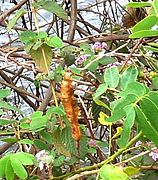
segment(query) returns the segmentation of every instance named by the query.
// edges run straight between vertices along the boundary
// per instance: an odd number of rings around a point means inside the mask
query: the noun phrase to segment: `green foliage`
[[[42,43],[38,44],[39,46],[35,48],[34,47],[30,50],[30,54],[38,66],[41,71],[47,74],[51,63],[52,54],[51,49],[48,45],[44,44],[46,45],[42,45]]]
[[[136,116],[137,114],[136,119],[138,123],[138,124],[143,132],[146,136],[148,138],[153,142],[154,142],[157,147],[158,145],[157,139],[158,137],[158,133],[157,131],[150,122],[150,119],[147,119],[147,118],[140,107],[139,106],[135,106]]]
[[[142,30],[142,28],[143,26],[143,30],[149,30],[158,22],[158,19],[156,15],[150,15],[152,16],[148,16],[139,22],[133,27],[132,32],[133,33],[137,32]]]
[[[43,141],[39,139],[35,139],[34,142],[35,145],[38,149],[43,150],[44,149],[49,151],[49,149],[46,143]]]
[[[13,168],[15,174],[22,179],[26,179],[28,175],[27,176],[27,172],[20,161],[18,161],[20,160],[14,157],[11,157],[10,159],[12,168]]]
[[[125,6],[130,7],[136,8],[145,7],[150,6],[148,7],[152,6],[152,3],[150,2],[133,2],[129,3]]]
[[[62,138],[61,134],[62,130],[61,131],[58,127],[53,133],[53,140],[55,149],[60,153],[68,157],[71,157],[71,153],[70,152],[66,147],[66,145],[62,142]]]
[[[129,178],[127,174],[123,172],[124,171],[120,168],[116,166],[110,165],[105,165],[107,164],[103,165],[100,169],[99,174],[100,178],[98,179],[102,180],[100,179],[109,180],[128,180]]]
[[[39,132],[41,133],[40,134],[44,139],[44,140],[50,144],[54,143],[53,142],[53,139],[51,133],[47,132],[43,130]]]
[[[52,36],[46,39],[46,44],[51,47],[62,48],[63,44],[62,40],[58,37],[56,36]]]
[[[131,33],[130,38],[138,38],[153,37],[158,35],[157,30],[153,30],[152,28],[157,25],[158,21],[157,15],[158,13],[157,9],[158,5],[158,4],[157,0],[155,0],[151,2],[137,2],[129,3],[128,6],[131,7],[135,8],[140,7],[151,6],[150,11],[151,13],[145,18],[139,22],[134,26],[132,30],[132,35]]]
[[[125,69],[125,70],[121,75],[120,82],[120,86],[121,90],[124,90],[127,86],[129,83],[134,82],[136,81],[138,74],[138,69],[134,66],[129,66],[129,67]]]
[[[62,19],[67,20],[68,20],[68,18],[67,14],[59,4],[54,0],[48,1],[50,0],[44,1],[46,0],[39,0],[38,2],[34,4],[35,7],[39,7],[48,11],[55,14],[56,15]]]
[[[94,95],[94,99],[96,99],[102,95],[102,94],[106,92],[107,88],[107,84],[105,82],[104,84],[100,84],[96,91]]]
[[[107,85],[111,88],[116,88],[118,86],[119,80],[119,71],[117,67],[111,67],[107,69],[104,74],[104,82],[108,84]]]
[[[120,137],[117,141],[118,146],[121,148],[125,147],[126,145],[129,141],[131,132],[131,128],[133,127],[135,118],[135,111],[133,106],[131,105],[129,105],[125,107],[124,110],[126,113],[126,118],[124,119],[124,123],[122,132]]]
[[[0,89],[0,115],[4,114],[3,113],[3,109],[16,111],[17,112],[21,114],[23,114],[23,112],[19,109],[17,107],[13,106],[7,102],[3,100],[3,98],[7,98],[7,95],[8,97],[11,93],[9,89]],[[4,125],[16,123],[16,121],[4,118],[0,118],[0,125]]]
[[[11,93],[12,92],[8,89],[0,89],[0,99],[3,98],[4,98],[10,95]]]
[[[39,31],[41,32],[36,33],[32,31],[25,31],[20,34],[20,39],[25,45],[25,51],[30,54],[33,59],[41,71],[45,73],[46,74],[48,74],[49,69],[51,62],[52,56],[52,52],[51,47],[60,48],[63,46],[62,40],[59,37],[55,36],[50,36],[50,38],[46,32]]]
[[[140,38],[153,37],[158,36],[158,31],[156,30],[142,30],[137,32],[136,32],[130,35],[130,38]]]
[[[8,25],[7,23],[7,30],[10,31],[14,26],[17,22],[21,16],[22,16],[27,12],[23,9],[19,9],[14,16],[14,18],[13,16],[11,20],[10,18]]]
[[[139,173],[140,171],[140,169],[138,168],[136,168],[132,166],[128,166],[124,168],[123,171],[129,176],[131,176]]]
[[[30,154],[22,152],[19,152],[15,154],[9,154],[0,159],[0,177],[2,178],[6,177],[9,180],[13,180],[15,175],[22,179],[26,179],[28,175],[28,174],[24,166],[29,165],[33,165],[35,161],[34,156]]]
[[[12,120],[0,118],[0,124],[1,126],[6,125],[17,123],[17,121],[16,120]]]
[[[16,107],[11,105],[8,103],[4,101],[0,101],[0,109],[5,108],[9,110],[13,110],[18,112],[21,113],[23,112],[21,111],[17,108]]]

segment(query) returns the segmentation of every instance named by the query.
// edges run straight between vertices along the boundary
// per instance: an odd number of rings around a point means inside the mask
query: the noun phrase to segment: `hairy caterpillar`
[[[72,133],[72,137],[77,141],[79,141],[81,138],[81,133],[78,121],[79,108],[76,105],[75,99],[74,96],[74,90],[73,90],[71,74],[70,72],[65,72],[63,76],[63,79],[61,84],[61,88],[60,95],[61,101],[64,107],[66,114],[71,126]]]

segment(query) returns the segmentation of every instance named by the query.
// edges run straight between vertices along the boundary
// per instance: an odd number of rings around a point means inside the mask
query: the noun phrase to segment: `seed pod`
[[[73,90],[71,74],[70,72],[65,72],[63,76],[63,79],[61,85],[60,97],[66,113],[66,115],[69,121],[71,126],[72,136],[76,141],[79,141],[81,138],[81,133],[78,121],[79,108],[77,107],[76,102],[74,96],[74,90]]]

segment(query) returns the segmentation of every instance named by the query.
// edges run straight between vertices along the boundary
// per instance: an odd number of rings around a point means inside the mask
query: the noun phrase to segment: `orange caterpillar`
[[[65,72],[63,76],[63,79],[61,85],[61,91],[60,93],[61,101],[63,105],[68,119],[71,125],[72,135],[73,138],[77,141],[79,141],[81,138],[81,133],[78,121],[78,117],[79,109],[76,105],[75,99],[74,96],[74,90],[73,90],[71,74],[70,72]]]

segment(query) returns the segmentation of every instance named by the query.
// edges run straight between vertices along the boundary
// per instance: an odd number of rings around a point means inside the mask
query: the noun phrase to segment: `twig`
[[[71,21],[69,28],[68,35],[68,39],[67,37],[68,42],[72,42],[74,38],[76,26],[77,14],[77,0],[71,0],[71,16],[70,23]]]
[[[143,39],[144,38],[139,39],[138,41],[131,51],[124,63],[120,70],[121,73],[124,69],[126,65],[132,56],[132,55],[135,51],[135,49],[136,51],[141,43],[142,43]]]
[[[15,11],[25,4],[28,0],[23,0],[9,10],[3,13],[0,17],[0,23],[8,16]]]
[[[79,174],[77,174],[69,178],[66,179],[68,180],[75,180],[81,177],[89,175],[96,174],[100,171],[98,170],[93,170],[91,171],[86,171]]]

